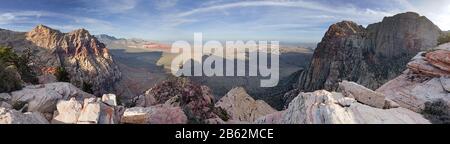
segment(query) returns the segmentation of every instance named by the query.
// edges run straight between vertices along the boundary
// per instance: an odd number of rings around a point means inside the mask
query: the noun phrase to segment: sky
[[[417,12],[422,15],[426,16],[443,30],[450,30],[450,0],[322,0],[185,0],[31,0],[0,0],[0,28],[21,31],[29,31],[38,24],[43,24],[62,31],[67,32],[80,28],[85,28],[93,34],[106,34],[123,38],[137,38],[161,41],[192,40],[194,32],[202,32],[204,40],[274,40],[291,43],[300,43],[319,42],[330,25],[343,20],[350,20],[365,26],[369,24],[381,21],[383,17],[409,11]]]

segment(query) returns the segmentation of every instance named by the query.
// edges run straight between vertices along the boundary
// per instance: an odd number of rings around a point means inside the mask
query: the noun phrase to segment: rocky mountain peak
[[[343,21],[335,24],[331,25],[329,29],[325,35],[324,39],[328,38],[343,37],[352,35],[364,32],[364,27],[355,23],[356,22],[348,21]]]
[[[83,29],[78,29],[68,33],[70,34],[68,35],[74,35],[83,37],[92,38],[92,37],[88,30],[81,28]]]
[[[407,55],[408,59],[415,55],[417,53],[421,51],[435,47],[437,44],[437,40],[441,33],[442,32],[439,27],[438,27],[426,17],[413,12],[408,12],[395,15],[391,17],[385,17],[382,22],[372,24],[367,27],[368,35],[368,39],[371,41],[367,43],[367,47],[371,50],[373,50],[378,57],[389,57],[387,58],[403,57],[403,55]]]
[[[40,24],[38,25],[29,32],[42,33],[49,33],[47,34],[56,33],[61,33],[60,31],[56,30],[42,24]]]
[[[41,24],[39,25],[36,26],[36,27],[26,34],[26,39],[32,42],[38,46],[40,47],[53,49],[55,48],[54,43],[55,43],[62,37],[62,33],[59,31],[51,28]]]
[[[67,33],[63,33],[59,31],[43,25],[38,25],[28,33],[16,33],[20,39],[14,40],[22,42],[14,42],[13,47],[21,48],[24,47],[30,48],[34,51],[33,58],[33,62],[39,67],[36,73],[43,74],[43,77],[51,77],[54,73],[46,73],[45,70],[61,67],[65,68],[69,76],[71,83],[80,88],[84,87],[88,85],[95,95],[100,95],[114,90],[114,83],[120,79],[121,75],[120,71],[105,45],[97,40],[97,38],[91,35],[87,29],[80,29]],[[43,83],[53,82],[51,81],[43,81]],[[5,39],[6,42],[12,42],[8,39]]]
[[[310,67],[302,74],[299,84],[300,90],[310,92],[317,90],[323,89],[332,91],[337,90],[338,83],[344,80],[354,81],[373,90],[378,88],[384,83],[398,76],[406,69],[406,65],[413,56],[419,52],[435,47],[437,44],[437,39],[442,33],[440,29],[425,17],[413,12],[408,12],[389,17],[384,18],[382,22],[372,24],[365,28],[353,22],[345,21],[334,24],[330,27],[322,40],[318,45],[314,52]]]

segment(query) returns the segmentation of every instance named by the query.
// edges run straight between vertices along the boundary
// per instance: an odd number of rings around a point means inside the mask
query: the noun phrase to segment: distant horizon
[[[440,28],[444,31],[450,30],[450,20],[448,16],[450,12],[450,1],[441,0],[430,3],[422,0],[382,0],[378,1],[366,0],[359,1],[349,0],[318,0],[314,1],[308,0],[294,0],[290,1],[268,0],[261,1],[257,0],[242,1],[232,0],[187,1],[171,0],[157,0],[153,1],[133,0],[102,0],[92,1],[88,0],[56,1],[52,0],[30,1],[19,0],[15,1],[7,1],[0,5],[0,28],[18,31],[28,31],[38,24],[42,24],[61,31],[66,32],[81,28],[89,30],[92,35],[106,34],[119,38],[129,39],[133,38],[166,42],[180,40],[191,40],[194,32],[203,32],[206,40],[275,40],[285,43],[319,43],[330,25],[345,20],[352,21],[365,27],[370,24],[382,21],[384,17],[411,11],[427,17]]]

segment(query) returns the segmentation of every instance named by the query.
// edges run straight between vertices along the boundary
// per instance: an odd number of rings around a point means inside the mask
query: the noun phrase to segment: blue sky
[[[203,32],[205,39],[212,40],[278,40],[282,42],[319,42],[329,25],[344,20],[351,20],[365,26],[371,23],[381,21],[384,16],[390,16],[400,12],[413,11],[417,12],[428,17],[443,30],[450,30],[450,0],[444,0],[327,0],[206,0],[32,0],[0,0],[0,28],[22,31],[28,31],[38,24],[44,24],[64,32],[84,27],[94,34],[109,34],[117,37],[138,38],[163,41],[184,40],[192,40],[194,32]]]

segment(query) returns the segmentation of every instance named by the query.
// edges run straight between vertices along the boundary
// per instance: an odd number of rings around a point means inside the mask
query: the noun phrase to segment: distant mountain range
[[[170,46],[169,44],[165,44],[158,42],[132,38],[134,39],[117,38],[113,36],[111,36],[104,34],[100,34],[102,35],[96,35],[96,36],[99,40],[109,46],[108,47],[108,48],[115,49],[128,49],[126,48],[142,49],[156,51],[170,51]]]

